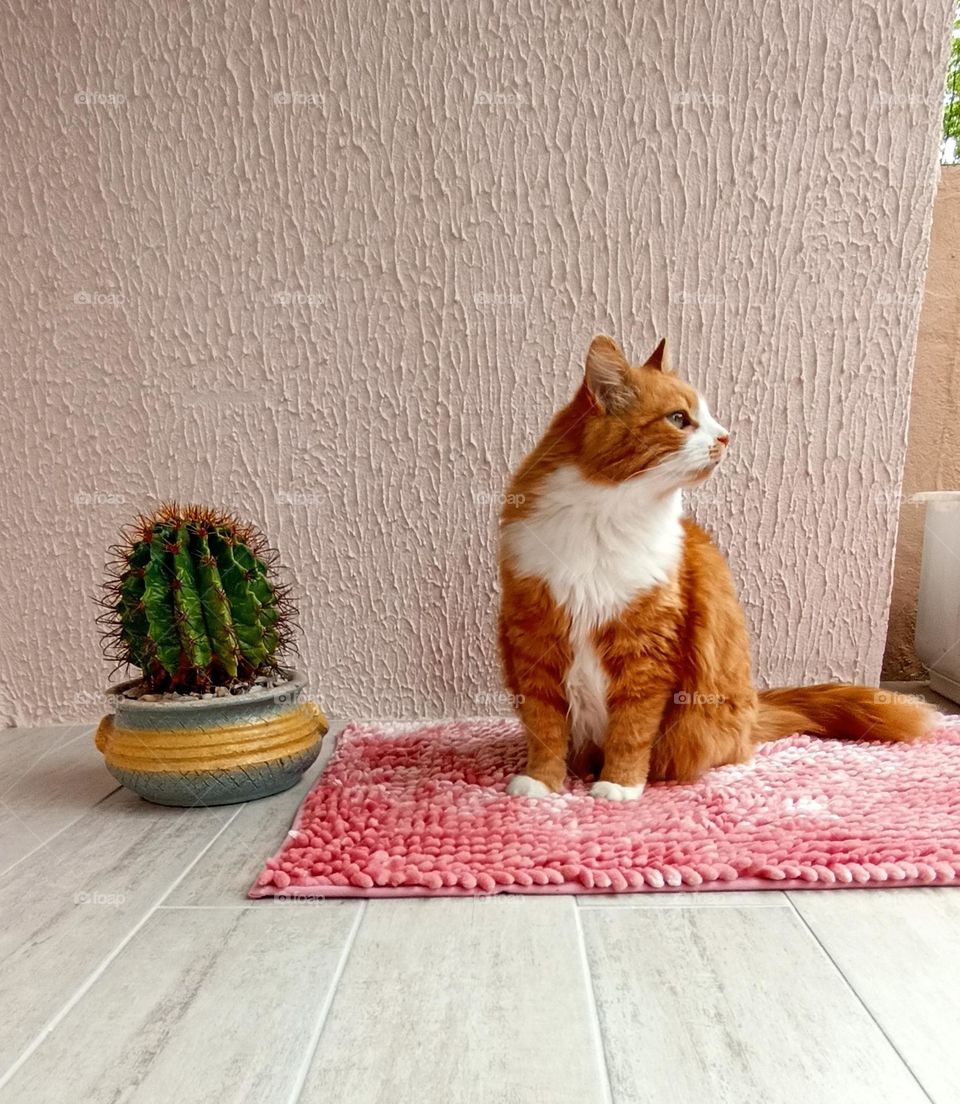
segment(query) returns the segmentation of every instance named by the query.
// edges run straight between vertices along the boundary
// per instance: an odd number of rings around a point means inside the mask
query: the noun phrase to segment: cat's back
[[[683,567],[681,574],[681,582],[685,605],[699,623],[712,626],[715,631],[724,635],[729,643],[746,647],[746,629],[743,615],[726,558],[709,532],[688,517],[682,519],[684,534]]]
[[[727,562],[712,535],[704,528],[688,516],[684,515],[681,521],[684,537],[684,558],[687,568],[701,578],[709,578],[717,574],[729,575]]]

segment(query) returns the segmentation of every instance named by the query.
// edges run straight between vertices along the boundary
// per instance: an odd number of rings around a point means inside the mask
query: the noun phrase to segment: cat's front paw
[[[639,800],[644,790],[644,785],[626,786],[613,782],[601,780],[593,784],[590,793],[591,797],[621,802]]]
[[[543,782],[524,774],[517,774],[511,778],[506,788],[506,792],[511,796],[544,797],[550,796],[552,792]]]

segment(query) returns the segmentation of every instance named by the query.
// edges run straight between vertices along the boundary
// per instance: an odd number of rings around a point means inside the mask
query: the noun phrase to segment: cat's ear
[[[594,337],[587,354],[585,369],[585,382],[591,394],[605,412],[617,412],[627,408],[636,394],[628,379],[629,365],[619,345],[610,337],[601,335]]]
[[[662,338],[651,355],[645,363],[645,366],[662,371],[665,366],[665,359],[666,339]]]

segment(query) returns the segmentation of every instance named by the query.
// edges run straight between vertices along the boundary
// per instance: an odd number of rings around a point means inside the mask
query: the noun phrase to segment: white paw
[[[507,785],[506,792],[512,796],[543,797],[550,796],[552,791],[543,783],[525,774],[517,774],[512,777]]]
[[[593,784],[590,793],[592,797],[621,802],[638,800],[641,796],[645,787],[641,785],[635,786],[625,786],[609,781],[598,781]]]

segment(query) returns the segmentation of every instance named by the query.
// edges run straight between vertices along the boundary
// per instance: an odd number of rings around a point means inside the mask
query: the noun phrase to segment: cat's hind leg
[[[755,697],[751,692],[744,695],[728,696],[719,693],[690,690],[681,690],[674,693],[663,716],[660,729],[652,750],[650,766],[650,780],[655,781],[693,782],[712,767],[749,761],[753,751],[750,735],[756,710]]]

